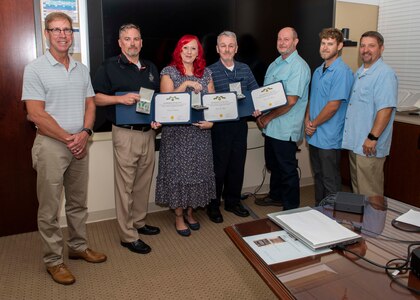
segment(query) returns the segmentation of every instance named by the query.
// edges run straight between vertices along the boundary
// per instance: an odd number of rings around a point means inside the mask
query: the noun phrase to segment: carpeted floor
[[[70,286],[64,286],[54,283],[46,271],[42,261],[41,244],[38,232],[27,233],[0,238],[0,299],[275,299],[275,296],[233,244],[222,229],[234,223],[250,221],[254,218],[263,217],[268,213],[278,211],[280,207],[260,207],[255,205],[253,196],[243,201],[252,211],[251,217],[241,218],[222,210],[225,222],[218,225],[209,221],[204,210],[197,210],[197,217],[203,227],[188,238],[180,237],[174,229],[174,212],[166,211],[149,214],[146,223],[161,227],[161,234],[154,236],[144,236],[143,240],[152,246],[152,253],[145,255],[135,254],[120,246],[115,219],[106,221],[88,224],[88,236],[91,248],[105,252],[108,256],[108,261],[101,264],[90,264],[80,260],[69,260],[65,256],[65,262],[76,277],[76,283]],[[313,186],[301,188],[301,206],[313,206]]]

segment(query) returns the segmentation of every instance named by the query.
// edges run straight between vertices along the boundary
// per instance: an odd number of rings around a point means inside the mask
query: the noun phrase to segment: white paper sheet
[[[332,244],[358,237],[360,236],[350,230],[316,210],[310,209],[310,210],[298,212],[291,214],[278,215],[277,218],[288,226],[291,230],[310,243],[315,246],[327,244]]]
[[[396,221],[397,221],[413,225],[419,227],[420,227],[420,212],[412,209],[410,209],[410,210],[397,218],[396,217]]]
[[[315,255],[330,252],[330,249],[325,249],[313,251],[298,240],[290,235],[285,231],[280,231],[272,232],[264,234],[249,236],[243,238],[247,243],[268,265],[296,259]]]

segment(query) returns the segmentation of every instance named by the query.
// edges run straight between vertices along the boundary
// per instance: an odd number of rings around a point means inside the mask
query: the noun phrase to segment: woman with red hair
[[[202,121],[189,125],[166,125],[162,127],[162,133],[159,157],[159,164],[156,188],[156,204],[167,205],[175,211],[175,223],[176,231],[182,236],[189,236],[192,230],[198,230],[200,225],[193,215],[193,209],[206,206],[215,195],[215,176],[213,170],[213,161],[210,129],[214,125],[210,122]],[[203,49],[197,37],[193,35],[185,35],[177,43],[170,65],[164,68],[161,73],[160,92],[169,92],[214,93],[214,86],[211,76],[211,71],[205,67],[206,63],[203,57]],[[152,128],[160,128],[160,123],[152,122]]]

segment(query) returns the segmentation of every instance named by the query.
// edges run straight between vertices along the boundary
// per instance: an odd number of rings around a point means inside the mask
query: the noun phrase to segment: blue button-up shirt
[[[274,62],[270,64],[265,76],[264,85],[270,84],[281,80],[284,86],[286,95],[294,96],[298,96],[298,100],[294,106],[286,113],[270,121],[267,126],[263,131],[268,136],[279,140],[288,141],[290,140],[296,142],[303,138],[303,123],[308,97],[308,93],[310,78],[310,69],[307,63],[299,56],[297,51],[294,51],[291,55],[284,60],[280,55]]]
[[[392,128],[397,104],[398,84],[398,80],[394,71],[380,59],[364,72],[364,66],[360,67],[355,75],[355,81],[353,86],[349,103],[347,110],[343,137],[342,148],[350,150],[359,155],[364,155],[362,147],[364,142],[372,128],[378,111],[385,108],[394,108],[389,122],[383,132],[380,136],[376,146],[376,157],[386,157],[389,153],[392,136]]]
[[[330,101],[341,100],[341,105],[334,115],[328,120],[319,126],[311,137],[307,136],[308,143],[316,147],[323,149],[341,149],[344,121],[350,92],[353,82],[353,72],[342,60],[339,56],[323,73],[324,63],[319,67],[315,71],[312,78],[310,97],[310,120],[314,120]]]

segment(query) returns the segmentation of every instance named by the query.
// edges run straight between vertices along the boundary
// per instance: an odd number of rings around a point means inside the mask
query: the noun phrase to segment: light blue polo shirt
[[[70,133],[76,133],[81,131],[84,124],[85,108],[86,98],[95,96],[88,69],[80,62],[76,61],[70,56],[69,66],[68,70],[52,56],[50,52],[46,51],[45,55],[41,56],[26,66],[25,69],[23,79],[22,100],[37,100],[45,102],[45,111],[53,117],[62,128]]]
[[[315,71],[312,78],[310,97],[310,120],[314,120],[330,101],[341,100],[341,105],[334,115],[328,120],[319,126],[311,137],[305,136],[309,144],[322,149],[341,149],[344,122],[348,101],[353,81],[353,71],[343,61],[341,57],[339,57],[323,72],[324,63],[319,67]]]
[[[398,81],[396,74],[390,67],[383,62],[381,57],[364,73],[364,66],[360,67],[356,73],[354,79],[355,79],[349,103],[347,110],[343,136],[342,148],[350,150],[359,155],[364,155],[362,146],[373,126],[378,111],[384,108],[394,107],[390,121],[383,132],[380,136],[376,146],[376,157],[386,157],[389,153],[392,136],[392,130],[395,113],[395,109],[397,105]]]
[[[294,51],[291,55],[284,60],[280,55],[274,62],[270,64],[265,76],[264,85],[270,84],[281,80],[284,86],[286,95],[294,96],[298,96],[298,100],[289,112],[270,121],[267,126],[263,131],[268,136],[279,140],[288,141],[290,140],[295,142],[300,141],[303,137],[303,123],[308,97],[308,91],[310,79],[310,69],[307,63],[298,55],[298,51]]]

